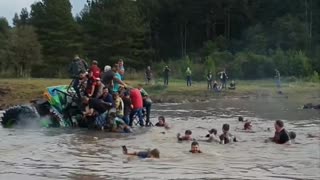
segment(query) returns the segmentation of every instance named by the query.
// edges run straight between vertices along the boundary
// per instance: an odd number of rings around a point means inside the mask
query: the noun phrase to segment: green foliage
[[[12,68],[16,75],[16,77],[30,77],[31,71],[32,66],[39,63],[41,60],[41,51],[40,53],[41,48],[40,44],[37,39],[37,36],[32,26],[19,26],[19,27],[15,27],[12,31],[10,35],[8,47],[9,51],[8,58],[9,61],[7,65],[8,68]]]
[[[16,69],[7,67],[10,60],[15,60],[19,64],[31,64],[31,76],[42,77],[62,77],[66,75],[66,67],[76,53],[89,60],[96,59],[101,66],[114,64],[119,58],[124,59],[126,67],[134,77],[143,76],[138,72],[145,69],[150,64],[157,77],[162,77],[163,69],[166,64],[172,69],[171,78],[185,78],[185,73],[187,66],[191,68],[194,80],[203,80],[208,71],[212,71],[214,76],[225,67],[231,79],[239,78],[252,79],[273,77],[275,68],[279,69],[282,76],[293,76],[298,78],[311,76],[313,71],[320,72],[320,30],[320,14],[316,12],[320,9],[320,3],[315,1],[267,0],[254,1],[250,0],[226,1],[203,0],[199,1],[183,0],[88,0],[86,5],[78,17],[72,17],[70,0],[41,0],[34,3],[31,7],[31,13],[25,8],[21,10],[20,14],[16,13],[13,21],[14,29],[9,28],[7,20],[0,17],[0,75],[6,75],[12,73],[12,76],[25,76],[21,74],[29,74],[30,66],[27,73],[17,73]],[[21,52],[16,52],[13,47],[17,47],[18,40],[13,40],[16,35],[21,36],[24,44],[28,41],[35,42],[36,37],[28,39],[25,34],[18,32],[19,27],[33,26],[42,47],[42,63],[36,63],[22,62]],[[20,46],[19,51],[24,50]],[[31,32],[30,36],[35,36]]]
[[[313,82],[320,82],[320,76],[318,72],[316,71],[315,70],[310,78],[310,81]]]
[[[39,41],[40,41],[43,48],[43,56],[46,63],[50,64],[47,70],[50,71],[54,71],[53,74],[58,75],[62,70],[61,68],[69,64],[72,57],[80,51],[82,46],[81,42],[79,38],[79,30],[77,25],[72,16],[71,11],[71,5],[69,0],[57,0],[53,1],[49,0],[44,0],[34,3],[31,7],[31,15],[30,24],[34,26],[39,37]]]
[[[122,57],[126,60],[126,64],[135,68],[145,67],[150,60],[152,52],[148,44],[149,40],[149,28],[148,23],[143,22],[137,5],[134,1],[122,0],[113,1],[107,0],[100,0],[96,1],[89,1],[87,6],[81,14],[81,18],[79,22],[85,34],[84,39],[86,42],[86,52],[89,57],[93,57],[104,63],[105,63],[118,57]]]

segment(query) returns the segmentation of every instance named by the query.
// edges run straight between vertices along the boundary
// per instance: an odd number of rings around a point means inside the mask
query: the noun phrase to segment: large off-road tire
[[[8,128],[18,126],[22,126],[22,127],[30,125],[36,125],[39,120],[39,116],[36,110],[36,109],[31,106],[21,105],[23,106],[15,106],[8,109],[7,109],[3,115],[1,123],[3,127]]]

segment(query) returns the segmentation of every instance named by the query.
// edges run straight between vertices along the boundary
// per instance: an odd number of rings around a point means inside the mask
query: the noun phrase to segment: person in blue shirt
[[[115,64],[113,68],[114,73],[113,82],[113,93],[115,92],[119,92],[120,88],[120,84],[121,85],[125,87],[126,87],[126,85],[122,80],[122,76],[121,78],[119,66],[118,64]]]
[[[160,153],[158,149],[154,149],[145,151],[141,151],[129,153],[127,150],[126,146],[122,146],[123,152],[123,154],[127,155],[136,156],[143,159],[148,158],[152,158],[159,159],[160,157]]]

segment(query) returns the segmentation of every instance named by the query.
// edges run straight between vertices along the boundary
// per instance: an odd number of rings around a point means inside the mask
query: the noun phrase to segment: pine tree
[[[43,48],[43,54],[45,62],[50,66],[48,70],[57,75],[63,73],[67,64],[69,63],[74,54],[77,54],[81,49],[82,44],[79,41],[79,30],[77,25],[71,14],[71,5],[69,0],[42,0],[41,2],[37,2],[31,6],[31,18],[30,22],[36,29],[37,34],[39,35],[39,39]]]

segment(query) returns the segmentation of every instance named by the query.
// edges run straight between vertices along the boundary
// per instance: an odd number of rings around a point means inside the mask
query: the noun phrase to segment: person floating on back
[[[184,137],[183,135],[182,137],[180,133],[177,134],[177,137],[178,141],[189,141],[193,140],[192,136],[190,135],[192,135],[192,131],[190,130],[186,130],[185,133]]]
[[[223,124],[222,128],[223,134],[222,134],[219,136],[220,140],[220,144],[227,144],[233,142],[231,141],[236,142],[237,142],[236,136],[235,138],[230,132],[229,134],[230,125],[228,124]]]
[[[193,141],[191,144],[191,150],[188,152],[195,153],[202,153],[201,149],[200,151],[199,143],[197,141]]]
[[[159,159],[160,157],[160,151],[158,149],[154,149],[145,151],[141,151],[129,153],[126,147],[127,146],[122,146],[123,152],[123,154],[127,155],[136,156],[140,158],[152,158]]]

